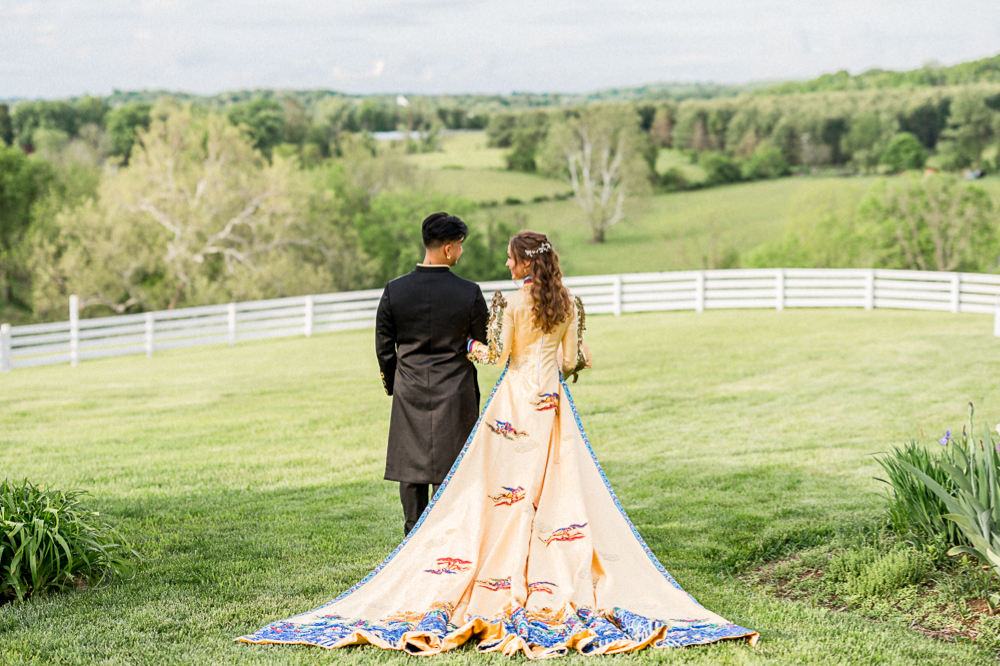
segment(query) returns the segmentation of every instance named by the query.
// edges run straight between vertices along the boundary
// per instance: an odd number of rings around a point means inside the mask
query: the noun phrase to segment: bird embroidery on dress
[[[494,506],[509,506],[522,500],[525,498],[525,489],[519,486],[515,488],[507,487],[503,487],[504,491],[495,496],[487,496],[494,502]]]
[[[536,409],[536,411],[543,411],[555,409],[558,407],[559,399],[559,393],[544,393],[539,395],[538,400],[530,402]]]
[[[585,538],[585,535],[579,530],[587,525],[587,523],[582,524],[573,524],[567,527],[557,529],[552,532],[548,539],[544,539],[539,535],[539,539],[547,546],[556,541],[573,541]]]
[[[553,583],[544,581],[540,581],[528,584],[528,593],[542,593],[553,594],[553,588],[559,586]]]
[[[471,568],[472,562],[456,558],[446,558],[437,558],[437,568],[423,570],[426,572],[436,574],[455,574],[467,571]]]
[[[390,615],[382,621],[386,623],[403,623],[412,624],[419,623],[423,616],[423,613],[412,611],[405,611]]]
[[[514,428],[511,423],[498,420],[496,420],[496,426],[487,423],[487,427],[495,434],[500,435],[509,440],[512,440],[516,437],[524,437],[528,435],[528,433],[523,431],[519,431]]]
[[[476,580],[476,584],[480,587],[492,591],[509,590],[511,583],[511,578],[496,579],[493,578],[489,579]]]

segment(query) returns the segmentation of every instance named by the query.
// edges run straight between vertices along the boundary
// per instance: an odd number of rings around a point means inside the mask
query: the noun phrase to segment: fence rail
[[[889,308],[994,314],[994,334],[1000,338],[1000,275],[865,269],[740,269],[570,277],[563,283],[584,301],[588,314],[614,314],[657,311],[750,308],[822,308],[826,307]],[[235,344],[241,341],[301,335],[372,327],[382,290],[378,289],[196,307],[92,319],[79,319],[78,297],[70,296],[69,321],[21,326],[0,325],[0,371],[37,366],[134,354],[154,355],[154,351],[213,344]],[[480,284],[487,296],[494,290],[513,291],[517,285],[507,280]]]

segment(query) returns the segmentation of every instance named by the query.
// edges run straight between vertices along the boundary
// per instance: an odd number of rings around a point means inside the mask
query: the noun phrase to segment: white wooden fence
[[[615,314],[652,311],[748,308],[821,308],[825,307],[896,308],[994,314],[994,334],[1000,337],[1000,275],[861,269],[751,269],[650,273],[572,277],[563,282],[584,301],[588,314]],[[0,325],[0,371],[44,365],[132,354],[153,355],[154,351],[199,345],[234,344],[240,341],[372,327],[382,289],[197,307],[91,319],[79,319],[77,297],[70,297],[70,321],[22,326]],[[493,290],[513,291],[516,287],[510,280],[480,284],[488,299]]]

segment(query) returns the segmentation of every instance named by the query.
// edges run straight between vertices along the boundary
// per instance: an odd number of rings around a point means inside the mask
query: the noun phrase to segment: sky
[[[738,83],[809,78],[843,69],[856,73],[872,68],[912,69],[930,62],[949,64],[1000,54],[1000,3],[996,0],[613,0],[145,0],[0,0],[0,98],[54,98],[123,90],[160,89],[206,94],[247,88],[328,89],[352,93],[457,93],[580,92],[658,82],[698,82]]]

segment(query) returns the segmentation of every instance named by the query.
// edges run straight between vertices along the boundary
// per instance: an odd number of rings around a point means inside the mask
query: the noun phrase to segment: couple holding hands
[[[584,310],[563,285],[557,252],[543,234],[523,230],[509,241],[507,266],[523,286],[505,298],[497,291],[489,309],[479,287],[449,271],[460,258],[468,227],[457,217],[437,212],[423,221],[424,263],[386,286],[376,317],[376,349],[384,387],[393,400],[385,479],[399,482],[405,521],[403,541],[374,571],[335,599],[310,612],[274,623],[236,640],[252,643],[307,644],[330,648],[369,643],[381,648],[428,656],[452,649],[475,637],[480,652],[524,653],[529,658],[561,656],[572,649],[591,655],[709,643],[734,638],[757,639],[757,632],[735,625],[701,606],[667,573],[629,519],[600,466],[585,433],[565,380],[590,366],[584,339]],[[505,368],[481,411],[475,362]]]

